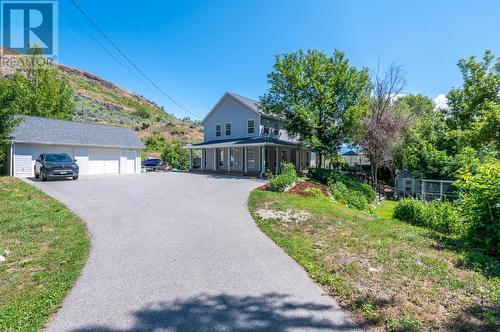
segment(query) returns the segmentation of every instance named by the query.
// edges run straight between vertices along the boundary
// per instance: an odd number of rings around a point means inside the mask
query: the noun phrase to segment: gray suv
[[[65,177],[71,177],[75,180],[77,180],[79,175],[79,168],[75,160],[72,159],[68,154],[64,153],[42,153],[38,158],[35,163],[34,169],[35,179],[41,178],[45,182],[48,178]]]

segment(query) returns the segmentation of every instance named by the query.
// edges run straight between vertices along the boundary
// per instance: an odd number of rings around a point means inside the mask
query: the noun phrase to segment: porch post
[[[279,170],[279,165],[280,163],[278,157],[279,159],[278,147],[276,147],[275,150],[275,158],[276,164],[275,173],[278,174]]]
[[[243,147],[243,167],[244,173],[247,173],[247,147]]]
[[[217,148],[213,148],[214,153],[213,154],[213,170],[216,171],[217,169]]]
[[[193,149],[189,149],[189,171],[193,170],[192,169],[192,161],[193,153]]]
[[[226,150],[228,151],[227,160],[227,169],[229,173],[231,170],[231,149],[230,147]]]
[[[261,151],[260,166],[260,172],[262,178],[265,171],[265,146],[262,146],[260,147]]]
[[[201,162],[200,169],[203,170],[204,170],[205,166],[205,149],[201,149]]]

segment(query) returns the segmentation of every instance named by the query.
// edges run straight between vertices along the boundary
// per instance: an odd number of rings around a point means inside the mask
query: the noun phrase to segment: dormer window
[[[247,133],[249,134],[253,134],[255,131],[255,121],[252,119],[251,119],[247,121]]]
[[[226,136],[230,136],[231,134],[231,123],[226,123],[225,126],[225,134]]]
[[[221,135],[221,126],[220,124],[216,124],[215,129],[215,135],[216,137],[220,137]]]

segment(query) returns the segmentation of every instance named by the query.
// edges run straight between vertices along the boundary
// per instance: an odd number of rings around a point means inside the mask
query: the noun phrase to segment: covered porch
[[[190,159],[189,168],[190,171],[245,175],[262,177],[269,172],[276,174],[280,172],[281,163],[286,162],[294,164],[297,172],[306,172],[310,165],[310,152],[297,144],[286,141],[267,139],[244,139],[246,140],[210,142],[188,146]]]

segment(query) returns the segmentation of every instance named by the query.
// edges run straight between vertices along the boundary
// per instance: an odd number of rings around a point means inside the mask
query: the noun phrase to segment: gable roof
[[[262,114],[258,107],[258,102],[249,98],[244,97],[230,92],[225,92],[224,94],[219,100],[212,108],[209,112],[204,118],[201,123],[204,124],[206,121],[210,116],[220,105],[227,97],[232,98],[244,106],[251,111],[252,111],[258,114]]]
[[[11,141],[19,143],[53,144],[68,145],[100,146],[105,147],[136,148],[143,148],[144,144],[140,141],[132,130],[128,127],[70,121],[29,116],[24,116],[19,125],[16,127],[11,135]]]
[[[343,152],[343,156],[357,156],[358,154],[358,153],[352,150],[351,150],[349,151],[348,151],[344,153]]]

